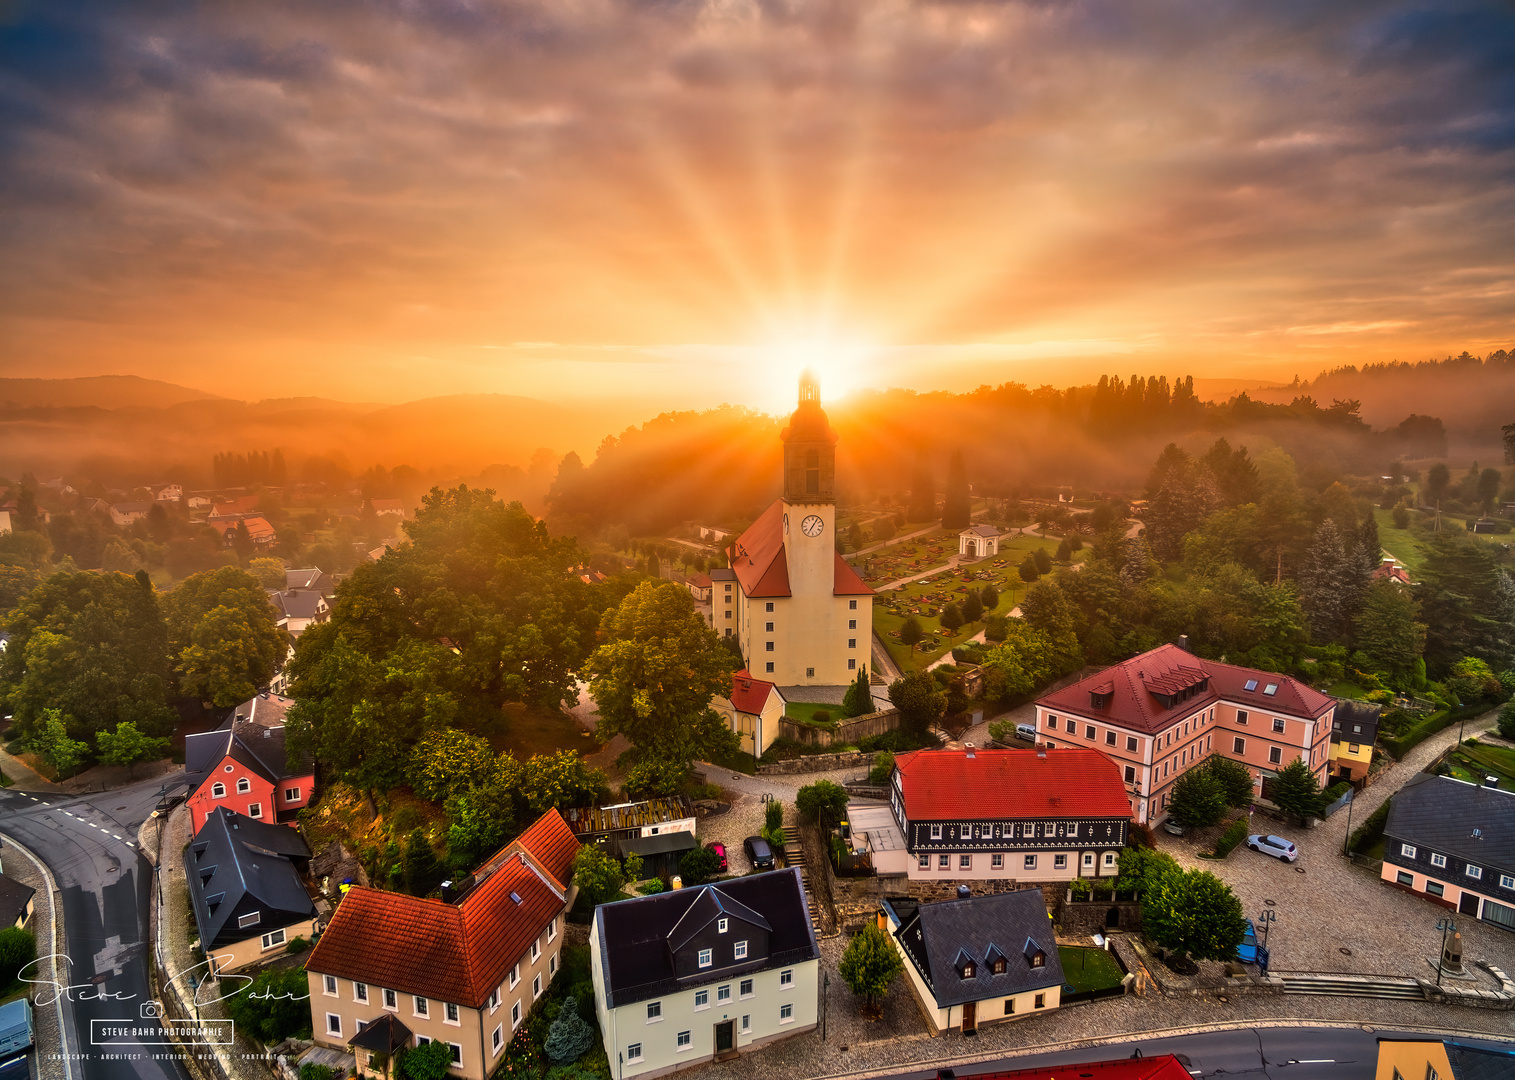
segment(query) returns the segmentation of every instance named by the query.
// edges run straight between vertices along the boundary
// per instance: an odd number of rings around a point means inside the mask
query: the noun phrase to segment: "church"
[[[835,488],[835,450],[837,439],[821,406],[818,381],[808,372],[800,377],[798,406],[781,436],[783,444],[783,494],[727,550],[735,604],[723,606],[721,596],[714,597],[714,607],[731,607],[746,668],[753,677],[781,687],[792,700],[794,687],[843,687],[867,669],[872,649],[872,591],[836,551]]]

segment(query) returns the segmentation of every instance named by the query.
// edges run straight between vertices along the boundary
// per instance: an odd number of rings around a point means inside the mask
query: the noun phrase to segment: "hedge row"
[[[1351,835],[1348,842],[1348,851],[1354,854],[1376,841],[1383,835],[1392,802],[1392,799],[1385,801]]]
[[[1409,728],[1398,737],[1387,737],[1382,740],[1383,746],[1399,760],[1407,753],[1426,739],[1463,720],[1482,715],[1490,707],[1485,703],[1453,707],[1444,713],[1435,715]]]
[[[1244,816],[1236,819],[1228,828],[1217,843],[1214,854],[1218,858],[1224,858],[1247,837],[1248,818]]]

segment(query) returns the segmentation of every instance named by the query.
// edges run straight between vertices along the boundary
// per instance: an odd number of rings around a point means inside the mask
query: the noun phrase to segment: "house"
[[[698,602],[710,602],[712,594],[713,583],[711,577],[704,573],[697,573],[686,580],[686,585],[694,599]]]
[[[735,634],[737,625],[735,599],[740,595],[735,592],[736,574],[728,568],[713,568],[707,573],[712,582],[711,591],[711,625],[721,637],[731,637]]]
[[[1374,1080],[1504,1080],[1515,1075],[1515,1051],[1466,1045],[1453,1039],[1379,1037]]]
[[[213,505],[210,499],[203,496],[191,496],[184,501],[187,508],[194,511],[207,510]]]
[[[213,973],[237,971],[284,954],[289,939],[314,937],[319,931],[318,911],[301,879],[312,854],[299,832],[248,817],[219,805],[196,833],[183,853],[183,863],[201,945]]]
[[[1330,772],[1335,779],[1355,782],[1367,776],[1371,763],[1381,709],[1380,705],[1347,699],[1338,699],[1331,730]]]
[[[959,555],[970,558],[980,558],[997,555],[1000,535],[1002,535],[998,529],[988,524],[970,525],[959,533]]]
[[[760,756],[767,751],[778,736],[780,723],[785,713],[786,698],[773,683],[752,676],[750,672],[744,669],[733,675],[730,697],[715,696],[709,706],[725,718],[731,728],[739,734],[742,751]]]
[[[180,501],[183,497],[183,490],[180,484],[170,484],[156,485],[150,489],[153,493],[155,501],[162,502]]]
[[[798,867],[602,905],[596,909],[590,936],[591,972],[602,1039],[615,1078],[655,1077],[714,1060],[726,1060],[782,1038],[812,1030],[818,1022],[819,951]]]
[[[311,625],[326,622],[330,617],[331,609],[326,596],[316,590],[304,589],[269,592],[269,598],[277,613],[278,625],[296,639]]]
[[[253,543],[261,548],[277,542],[277,533],[273,526],[262,515],[239,513],[230,514],[218,512],[210,515],[206,523],[222,535],[224,544],[229,547],[234,544],[239,526],[245,527]]]
[[[1036,888],[925,904],[908,900],[884,901],[884,914],[897,950],[902,954],[908,984],[937,1035],[956,1029],[967,1035],[988,1024],[1004,1022],[1059,1008],[1063,976],[1055,935],[1041,890]]]
[[[703,540],[709,540],[718,543],[723,543],[734,534],[729,530],[713,526],[699,526],[699,537]]]
[[[4,874],[0,874],[0,927],[9,927],[24,928],[34,912],[34,904],[35,890]]]
[[[334,595],[336,583],[332,577],[316,567],[286,569],[286,591],[313,591],[329,599]]]
[[[970,750],[927,750],[898,754],[890,780],[889,805],[908,852],[908,875],[911,880],[1006,880],[1038,882],[1114,876],[1119,852],[1124,848],[1132,811],[1116,765],[1105,754],[1090,748],[1006,750]]]
[[[1410,780],[1393,798],[1384,830],[1384,860],[1381,875],[1384,881],[1423,896],[1440,905],[1515,931],[1515,792],[1499,789],[1492,777],[1481,786],[1450,777],[1421,774]]]
[[[1047,747],[1097,747],[1114,760],[1122,772],[1136,821],[1155,823],[1165,818],[1175,783],[1188,770],[1216,753],[1247,766],[1266,801],[1274,775],[1296,758],[1302,758],[1323,787],[1330,765],[1329,741],[1336,701],[1291,677],[1200,658],[1188,652],[1183,638],[1178,645],[1163,645],[1042,697],[1035,704],[1038,735]]]
[[[1188,1080],[1191,1076],[1186,1066],[1173,1054],[1148,1057],[1130,1057],[1094,1062],[1047,1065],[1005,1071],[973,1072],[973,1080],[1092,1080]],[[951,1070],[938,1070],[937,1080],[950,1080]]]
[[[1411,581],[1407,572],[1393,557],[1385,556],[1378,567],[1373,572],[1371,576],[1372,580],[1379,580],[1386,579],[1395,581],[1407,587],[1411,585]]]
[[[109,505],[108,511],[112,521],[120,528],[142,519],[146,516],[152,504],[144,502],[121,502]]]
[[[405,507],[403,501],[399,499],[376,498],[369,500],[369,506],[376,516],[391,516],[404,518],[405,514]]]
[[[355,885],[341,901],[306,964],[314,1038],[317,1045],[355,1052],[359,1072],[381,1072],[394,1050],[440,1040],[451,1048],[451,1072],[468,1080],[482,1080],[494,1074],[512,1034],[559,971],[565,916],[577,893],[569,884],[578,843],[557,811],[550,811],[442,899],[423,899]]]
[[[185,773],[194,790],[187,802],[191,817],[191,831],[197,833],[217,807],[224,806],[254,819],[295,826],[298,810],[310,804],[314,786],[314,771],[310,761],[289,762],[286,742],[285,713],[293,701],[269,694],[257,696],[244,703],[215,731],[189,735],[185,741]]]
[[[597,845],[613,858],[623,859],[635,854],[642,858],[644,877],[671,877],[679,873],[679,863],[685,853],[699,846],[693,806],[685,795],[610,806],[570,809],[564,817],[579,843]]]

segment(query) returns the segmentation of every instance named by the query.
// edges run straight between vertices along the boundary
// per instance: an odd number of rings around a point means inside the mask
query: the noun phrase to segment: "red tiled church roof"
[[[783,500],[776,500],[728,549],[732,569],[748,597],[784,597],[792,595],[789,579],[785,545],[783,541]],[[834,596],[873,595],[873,590],[866,585],[840,554],[834,554]]]
[[[1042,697],[1036,704],[1049,710],[1102,719],[1129,729],[1155,734],[1186,716],[1223,699],[1250,708],[1301,717],[1318,717],[1335,705],[1333,699],[1288,676],[1203,659],[1169,643],[1104,670],[1081,681]],[[1208,686],[1196,694],[1166,707],[1156,693],[1173,695],[1205,678]],[[1091,692],[1110,696],[1108,704],[1097,709],[1092,703]],[[1272,695],[1264,693],[1268,685],[1277,687]],[[1253,690],[1246,690],[1246,683],[1256,680]]]
[[[774,688],[774,683],[753,677],[748,670],[744,669],[733,675],[732,691],[729,699],[736,710],[744,713],[760,715]]]
[[[1099,750],[1077,748],[1037,750],[978,750],[971,752],[924,750],[896,755],[895,763],[902,776],[906,816],[913,820],[947,820],[965,818],[1041,818],[1052,816],[1130,817],[1130,805],[1117,765]]]

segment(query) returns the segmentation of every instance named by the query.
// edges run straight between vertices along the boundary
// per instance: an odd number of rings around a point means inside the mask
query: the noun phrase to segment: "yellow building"
[[[1515,1076],[1515,1051],[1489,1049],[1462,1044],[1452,1040],[1420,1039],[1391,1039],[1379,1038],[1375,1080],[1482,1080],[1486,1078]]]
[[[867,668],[872,639],[872,591],[835,550],[835,435],[820,404],[818,383],[808,373],[800,378],[799,404],[781,437],[784,445],[784,493],[727,549],[735,582],[733,608],[744,661],[751,675],[784,686],[846,686]],[[713,606],[725,612],[723,587]]]

